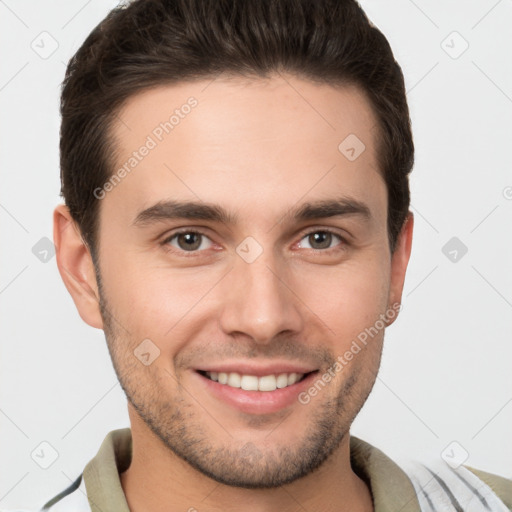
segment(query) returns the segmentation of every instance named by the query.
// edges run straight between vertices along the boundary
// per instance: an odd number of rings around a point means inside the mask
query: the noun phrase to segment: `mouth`
[[[219,384],[246,391],[274,392],[278,389],[283,389],[292,386],[297,383],[301,382],[310,375],[317,372],[317,370],[305,373],[295,373],[297,372],[270,374],[261,376],[243,374],[236,372],[219,372],[198,370],[198,373],[204,377]]]
[[[193,369],[192,374],[199,390],[214,400],[217,404],[221,403],[232,409],[252,415],[270,414],[289,409],[301,404],[298,399],[301,393],[313,385],[321,370],[310,364],[276,360],[270,362],[224,361]]]

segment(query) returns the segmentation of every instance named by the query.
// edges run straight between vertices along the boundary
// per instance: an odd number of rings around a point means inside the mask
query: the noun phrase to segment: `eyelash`
[[[195,234],[203,236],[209,239],[208,235],[202,231],[188,228],[182,229],[174,232],[169,236],[164,239],[161,243],[165,250],[174,253],[184,254],[187,257],[197,257],[204,250],[198,251],[199,250],[191,251],[186,251],[174,248],[175,247],[170,248],[169,242],[181,234]],[[348,244],[347,240],[334,230],[326,228],[316,228],[302,234],[300,240],[312,234],[321,232],[322,233],[329,233],[339,238],[341,243],[339,245],[326,249],[309,249],[307,250],[329,254],[333,251],[345,250]]]

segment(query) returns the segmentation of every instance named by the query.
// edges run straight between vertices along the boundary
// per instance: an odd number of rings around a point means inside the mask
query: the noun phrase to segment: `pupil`
[[[320,245],[319,249],[320,248],[327,248],[330,246],[331,240],[331,233],[327,232],[324,232],[320,231],[309,236],[314,238],[314,243],[319,243]]]
[[[179,245],[186,250],[191,250],[196,249],[200,246],[199,237],[197,233],[187,233],[179,235],[178,239],[180,241],[184,239],[187,242],[182,246],[181,242]],[[321,248],[327,248],[330,246],[332,235],[328,232],[319,231],[310,235],[310,244],[312,239],[314,244],[319,244]]]
[[[179,242],[180,247],[186,250],[197,249],[200,245],[199,238],[197,233],[184,233],[186,234],[182,234],[178,237],[178,241],[186,240],[186,243],[183,245]],[[194,240],[195,237],[195,242]]]

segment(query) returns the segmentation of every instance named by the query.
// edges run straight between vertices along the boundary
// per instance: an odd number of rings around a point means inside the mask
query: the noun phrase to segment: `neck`
[[[367,486],[352,470],[350,462],[350,439],[347,433],[338,448],[322,466],[307,476],[279,488],[267,489],[245,489],[221,484],[203,475],[169,450],[140,419],[132,418],[132,459],[130,467],[120,475],[121,483],[131,512],[143,512],[149,510],[153,512],[166,512],[170,510],[199,511],[206,509],[213,512],[223,512],[238,511],[242,503],[245,512],[291,512],[307,510],[321,510],[327,512],[374,512],[371,495]]]

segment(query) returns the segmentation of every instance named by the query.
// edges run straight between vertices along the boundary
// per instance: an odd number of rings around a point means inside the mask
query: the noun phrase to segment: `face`
[[[279,486],[311,473],[336,451],[374,384],[379,365],[384,331],[382,319],[399,303],[406,263],[399,246],[395,263],[387,243],[387,187],[378,170],[375,142],[378,135],[375,116],[363,94],[353,87],[337,88],[279,76],[267,80],[215,79],[157,88],[132,97],[119,113],[113,133],[118,145],[116,170],[126,169],[96,194],[100,199],[100,227],[98,241],[101,317],[114,367],[137,420],[149,427],[169,449],[204,474],[220,482],[249,488]]]

